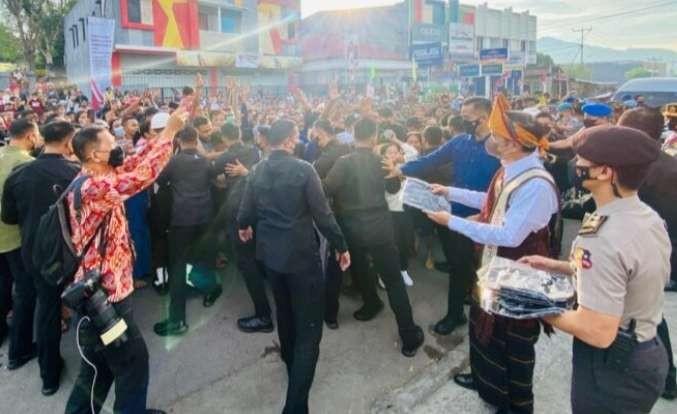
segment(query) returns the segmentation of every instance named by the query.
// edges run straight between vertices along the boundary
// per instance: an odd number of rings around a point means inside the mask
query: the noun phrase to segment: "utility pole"
[[[592,28],[590,27],[586,28],[582,27],[579,29],[574,29],[571,31],[575,32],[580,33],[581,37],[580,44],[580,65],[583,66],[584,64],[584,38],[585,34],[591,32]]]

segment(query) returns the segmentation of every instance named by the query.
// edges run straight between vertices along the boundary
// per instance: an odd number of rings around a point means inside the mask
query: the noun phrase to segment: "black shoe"
[[[456,384],[464,388],[471,390],[476,390],[476,386],[475,385],[474,380],[471,374],[456,374],[453,379]]]
[[[187,324],[183,321],[173,322],[175,321],[166,320],[155,324],[153,329],[155,333],[159,336],[179,336],[185,334],[189,328]]]
[[[467,323],[466,317],[462,314],[459,318],[452,318],[446,317],[435,324],[432,329],[434,333],[439,335],[444,336],[451,334],[456,328]]]
[[[41,391],[42,395],[46,397],[51,396],[57,393],[59,389],[59,385],[57,384],[56,386],[48,387],[43,386]]]
[[[376,305],[367,306],[369,305],[364,305],[353,314],[354,318],[359,321],[368,321],[374,318],[383,310],[384,306],[383,302],[379,300]]]
[[[417,327],[415,332],[414,337],[409,344],[404,344],[404,340],[401,352],[405,357],[411,358],[416,355],[417,351],[424,342],[425,337],[423,331],[420,327]]]
[[[677,397],[677,388],[673,387],[669,389],[666,388],[666,389],[661,396],[664,399],[672,401],[673,400]]]
[[[339,327],[339,325],[337,321],[335,320],[332,321],[326,320],[325,323],[328,329],[333,330],[337,330]]]
[[[154,289],[159,296],[164,296],[168,294],[169,292],[169,285],[168,283],[164,283],[160,284],[153,283],[152,285]]]
[[[274,330],[274,326],[270,318],[271,317],[262,317],[254,316],[252,317],[244,318],[237,320],[237,325],[239,330],[246,333],[269,333]]]
[[[19,369],[31,360],[37,356],[37,352],[34,348],[28,355],[15,359],[11,359],[8,361],[7,368],[10,371]]]
[[[0,347],[2,346],[8,334],[8,330],[6,326],[4,328],[0,328]]]
[[[448,262],[435,262],[434,265],[435,270],[436,270],[443,273],[449,273],[450,269]]]
[[[222,288],[218,287],[213,291],[206,295],[205,296],[203,300],[203,306],[207,308],[213,306],[213,305],[217,299],[221,296],[222,292]]]
[[[145,414],[167,414],[166,412],[161,410],[155,409],[146,409]]]
[[[671,280],[670,279],[664,289],[664,291],[669,292],[677,292],[677,281]]]
[[[44,382],[41,391],[42,395],[47,397],[53,395],[57,393],[60,387],[60,383],[65,371],[65,363],[62,357],[60,361],[59,375],[57,379],[55,384],[45,384]]]

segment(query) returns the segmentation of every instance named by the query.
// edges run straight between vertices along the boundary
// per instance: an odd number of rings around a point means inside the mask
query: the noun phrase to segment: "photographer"
[[[134,320],[129,297],[134,290],[132,277],[133,257],[130,236],[124,213],[124,201],[152,184],[169,161],[172,151],[172,139],[183,126],[188,113],[180,109],[170,117],[165,113],[156,114],[152,123],[165,128],[156,138],[152,139],[138,152],[125,160],[122,148],[115,145],[115,138],[108,130],[99,128],[86,128],[79,131],[73,139],[74,152],[83,165],[81,175],[88,177],[81,186],[81,208],[75,208],[75,198],[73,192],[67,195],[73,244],[78,252],[86,246],[80,268],[75,276],[76,283],[91,278],[93,274],[100,274],[100,283],[114,309],[127,325],[126,338],[105,346],[91,323],[77,329],[84,361],[66,407],[66,413],[83,413],[91,410],[99,412],[111,386],[115,381],[115,397],[114,412],[119,413],[161,413],[161,411],[145,409],[149,377],[148,354],[145,342]],[[90,396],[95,378],[96,382],[91,403]],[[100,315],[87,315],[96,320]],[[103,222],[102,231],[98,230]]]

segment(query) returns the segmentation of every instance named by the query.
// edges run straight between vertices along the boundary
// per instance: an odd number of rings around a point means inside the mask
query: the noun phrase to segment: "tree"
[[[625,73],[625,78],[628,80],[639,78],[651,77],[652,75],[651,71],[643,67],[636,67]]]
[[[537,53],[537,66],[542,67],[552,67],[556,66],[553,59],[550,55],[542,53]]]
[[[18,38],[4,25],[0,23],[0,62],[9,62],[13,63],[18,61],[21,54],[21,46]]]
[[[11,19],[8,19],[17,33],[22,46],[24,58],[30,69],[34,70],[39,57],[49,70],[55,62],[55,56],[58,52],[59,39],[63,38],[63,20],[65,16],[77,0],[0,0]]]
[[[577,64],[572,65],[567,65],[563,66],[564,71],[568,77],[572,79],[583,80],[592,80],[592,70],[583,65]]]

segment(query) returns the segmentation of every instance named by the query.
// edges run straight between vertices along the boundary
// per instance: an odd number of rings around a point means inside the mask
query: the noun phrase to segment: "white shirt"
[[[337,139],[343,144],[352,144],[354,140],[352,134],[346,131],[345,131],[343,132],[342,132],[337,135]]]
[[[530,234],[538,231],[547,226],[552,216],[558,212],[559,206],[558,196],[551,184],[542,179],[532,179],[520,187],[511,194],[503,225],[494,225],[472,221],[453,216],[449,221],[448,226],[451,230],[461,233],[479,244],[503,247],[519,247]],[[486,192],[478,192],[454,187],[450,187],[448,200],[478,209],[482,207],[487,196]],[[505,182],[508,182],[527,170],[534,168],[544,168],[538,154],[534,154],[505,166]]]

